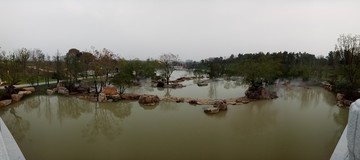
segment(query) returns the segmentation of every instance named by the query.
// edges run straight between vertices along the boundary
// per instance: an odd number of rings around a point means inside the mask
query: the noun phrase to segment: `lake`
[[[160,160],[175,159],[225,159],[308,159],[329,159],[347,122],[348,110],[336,106],[336,101],[333,94],[319,87],[312,87],[308,89],[301,87],[284,88],[280,86],[276,88],[279,98],[272,100],[263,100],[241,105],[228,106],[228,110],[214,115],[208,115],[203,112],[204,105],[198,106],[182,103],[161,102],[156,106],[141,106],[135,101],[125,101],[109,103],[95,103],[73,97],[57,96],[35,96],[27,98],[22,101],[0,109],[0,115],[13,135],[25,157],[30,160],[49,159],[53,160],[104,159],[155,159]],[[127,92],[156,94],[160,96],[166,95],[199,98],[234,98],[244,95],[246,87],[235,81],[227,81],[219,79],[204,87],[198,87],[192,80],[184,82],[187,87],[179,89],[159,89],[146,86],[129,89]],[[186,72],[178,72],[177,75],[181,75]]]

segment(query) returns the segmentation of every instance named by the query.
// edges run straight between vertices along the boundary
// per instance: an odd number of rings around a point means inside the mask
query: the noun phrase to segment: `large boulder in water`
[[[58,87],[57,90],[58,94],[69,95],[69,90],[67,88],[63,87]]]
[[[210,114],[214,114],[219,112],[221,110],[219,108],[215,107],[208,107],[204,109],[204,112]]]
[[[11,97],[13,102],[17,102],[20,101],[23,96],[23,94],[11,94]]]
[[[8,105],[12,103],[12,100],[10,99],[6,99],[8,100],[4,100],[0,101],[0,107],[3,107]]]
[[[107,98],[105,94],[104,93],[100,93],[98,96],[98,102],[106,102],[107,100]]]
[[[249,87],[249,88],[245,93],[246,97],[250,99],[274,99],[278,97],[275,92],[272,92],[263,87]]]
[[[155,105],[160,102],[160,98],[158,96],[154,95],[141,95],[139,98],[138,102],[141,104],[146,105]]]
[[[26,88],[22,88],[22,90],[27,91],[35,92],[35,87],[24,87]]]
[[[116,87],[112,86],[105,86],[107,87],[103,87],[102,92],[103,93],[106,95],[114,95],[118,94],[117,89]]]
[[[33,92],[29,91],[19,91],[18,94],[27,95],[29,95]]]
[[[132,93],[125,93],[120,95],[121,99],[128,100],[138,100],[140,96],[140,95]]]

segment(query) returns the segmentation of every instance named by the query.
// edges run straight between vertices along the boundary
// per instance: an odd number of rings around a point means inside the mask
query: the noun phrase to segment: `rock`
[[[176,103],[182,103],[186,100],[183,98],[178,98],[176,101]]]
[[[107,87],[103,87],[102,92],[103,93],[106,95],[114,95],[118,94],[117,89],[116,87],[112,86],[105,86]]]
[[[156,88],[157,87],[161,87],[162,89],[165,85],[165,83],[161,81],[157,82]]]
[[[341,101],[337,101],[336,105],[339,107],[344,107],[344,106]]]
[[[191,104],[196,104],[194,105],[198,104],[198,101],[193,99],[191,101],[190,99],[188,103]]]
[[[164,85],[164,88],[181,88],[185,86],[179,83],[172,83],[168,85]]]
[[[219,108],[215,107],[207,107],[209,108],[205,108],[204,111],[205,113],[212,114],[218,113],[220,110]]]
[[[107,96],[108,100],[109,103],[109,99],[110,100],[114,102],[116,102],[120,100],[121,98],[122,97],[118,94],[115,95]]]
[[[22,88],[22,90],[27,91],[35,92],[35,88],[33,87],[24,87],[26,88]]]
[[[196,84],[200,87],[203,86],[208,86],[208,83],[200,83],[202,82]]]
[[[247,98],[245,97],[241,97],[235,100],[236,103],[241,103],[246,104],[250,102],[251,101]]]
[[[128,100],[138,100],[140,96],[141,95],[130,93],[125,93],[120,95],[121,99]]]
[[[29,95],[33,92],[29,91],[19,91],[18,94],[27,95]]]
[[[336,99],[338,101],[342,101],[344,97],[344,94],[338,93],[337,92]]]
[[[11,97],[13,102],[17,102],[20,101],[23,96],[23,94],[11,94]]]
[[[238,104],[234,101],[230,101],[228,102],[227,103],[227,104],[231,105],[235,105]]]
[[[227,110],[227,106],[226,102],[222,101],[215,101],[214,105],[212,106],[219,109],[220,110]]]
[[[141,95],[139,98],[138,102],[141,104],[146,105],[157,105],[155,104],[159,103],[160,100],[158,96],[154,95]]]
[[[115,99],[121,99],[121,96],[118,94],[110,96],[111,97]]]
[[[200,87],[201,86],[208,86],[208,80],[201,80],[203,81],[200,81],[196,84]]]
[[[106,97],[105,93],[100,93],[98,96],[98,102],[106,102],[107,101],[107,97]]]
[[[0,107],[3,107],[8,105],[12,103],[12,100],[10,99],[6,100],[4,100],[0,101]]]
[[[54,90],[49,89],[48,88],[46,92],[48,95],[52,95],[54,92]]]
[[[57,90],[58,93],[61,94],[65,95],[69,95],[69,90],[67,88],[63,87],[58,87]]]
[[[350,106],[353,102],[349,100],[345,100],[347,99],[343,100],[343,102],[342,103],[346,106]]]

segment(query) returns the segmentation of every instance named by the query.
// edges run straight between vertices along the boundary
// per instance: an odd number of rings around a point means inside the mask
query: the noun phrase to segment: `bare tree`
[[[160,56],[161,70],[160,69],[161,74],[166,80],[166,84],[169,84],[169,81],[170,77],[174,70],[174,67],[175,63],[179,61],[178,55],[175,55],[171,53],[167,53]]]
[[[346,79],[353,85],[355,85],[360,75],[360,35],[350,35],[352,34],[345,35],[343,34],[338,38],[337,43],[335,49],[340,55],[340,63],[343,64],[343,72]]]

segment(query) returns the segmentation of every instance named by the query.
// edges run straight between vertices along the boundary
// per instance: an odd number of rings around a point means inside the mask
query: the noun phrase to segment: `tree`
[[[244,77],[244,82],[256,87],[264,82],[268,83],[272,83],[273,82],[279,77],[281,73],[279,60],[275,58],[273,58],[269,55],[265,55],[260,53],[259,54],[253,55],[248,55],[249,57],[241,63],[239,63],[240,72],[241,72]]]
[[[78,74],[80,71],[80,62],[81,52],[78,50],[74,48],[73,48],[69,50],[65,57],[66,70],[67,84],[67,88],[70,90],[72,90],[77,80]]]
[[[131,86],[133,78],[134,78],[130,70],[122,70],[113,77],[112,82],[114,84],[117,86],[118,86],[118,90],[120,94],[123,94],[127,88],[129,88]]]
[[[104,48],[101,52],[97,50],[94,51],[97,59],[95,60],[97,61],[95,65],[95,74],[98,75],[105,75],[105,83],[109,82],[109,74],[115,72],[115,70],[117,63],[116,56],[111,50]]]
[[[63,60],[61,58],[59,51],[57,51],[56,56],[53,57],[54,61],[54,71],[52,79],[53,78],[57,80],[57,83],[59,83],[62,78],[63,80],[64,76],[64,71]]]
[[[171,53],[167,53],[169,54],[164,54],[160,56],[160,70],[161,74],[166,80],[166,84],[169,84],[169,81],[170,77],[174,70],[174,64],[179,61],[178,55],[175,55]]]
[[[2,56],[1,69],[0,76],[2,80],[8,82],[6,83],[10,86],[17,84],[22,79],[24,74],[23,74],[26,68],[26,65],[28,58],[26,58],[27,56],[27,52],[23,52],[23,51],[27,51],[26,49],[22,49],[7,55],[6,54],[5,52],[2,52]]]
[[[38,85],[39,85],[39,81],[40,73],[47,72],[47,71],[44,64],[45,60],[45,54],[41,51],[43,50],[37,49],[35,49],[30,52],[30,59],[32,63],[31,66],[27,66],[27,78],[28,83],[33,84],[36,80],[37,84]]]
[[[80,63],[81,69],[83,73],[84,74],[86,79],[88,78],[88,72],[92,70],[92,66],[94,66],[96,57],[91,53],[89,52],[83,52],[80,58]]]
[[[350,35],[352,34],[345,35],[343,34],[338,38],[337,43],[335,47],[335,49],[340,55],[340,64],[344,67],[342,68],[344,75],[344,76],[349,83],[353,85],[357,85],[360,77],[360,35]]]

